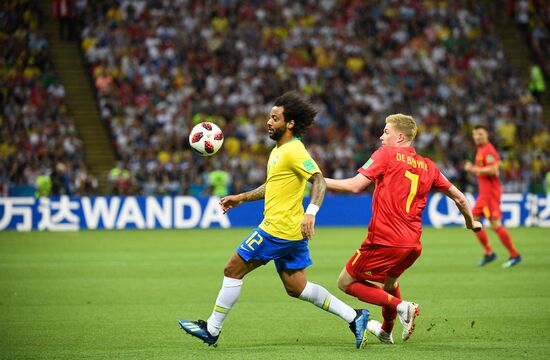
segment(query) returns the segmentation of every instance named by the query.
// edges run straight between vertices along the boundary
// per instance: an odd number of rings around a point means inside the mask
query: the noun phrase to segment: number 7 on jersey
[[[419,175],[410,172],[410,171],[406,170],[405,175],[405,177],[411,181],[410,191],[409,192],[406,204],[406,212],[409,213],[412,202],[417,192]]]

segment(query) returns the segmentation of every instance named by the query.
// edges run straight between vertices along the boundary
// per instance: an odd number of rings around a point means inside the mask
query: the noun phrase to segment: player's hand
[[[301,224],[301,232],[303,237],[309,240],[310,240],[314,237],[315,215],[305,214],[303,220]]]
[[[464,164],[464,170],[468,172],[471,172],[473,170],[473,166],[472,162],[468,161],[467,160]]]
[[[242,201],[238,195],[228,195],[230,196],[223,197],[220,201],[219,203],[222,209],[224,214],[231,209],[241,204],[243,202]]]
[[[472,223],[472,227],[470,229],[475,232],[478,232],[482,230],[482,226],[481,222],[477,221],[475,221]]]

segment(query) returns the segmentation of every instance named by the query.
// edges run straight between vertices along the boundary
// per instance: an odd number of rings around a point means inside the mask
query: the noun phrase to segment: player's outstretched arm
[[[482,224],[474,219],[474,218],[467,200],[462,192],[457,188],[453,185],[443,193],[447,196],[453,200],[462,214],[465,220],[466,227],[474,231],[478,231],[482,229]]]
[[[361,174],[357,174],[355,177],[346,179],[337,179],[325,178],[328,189],[335,191],[344,192],[348,192],[356,194],[363,192],[372,182],[369,178]]]
[[[310,195],[310,202],[304,215],[304,218],[301,225],[301,231],[304,238],[310,239],[314,236],[315,217],[324,199],[325,194],[327,186],[324,178],[321,173],[315,173],[310,177],[308,181],[312,184]]]
[[[255,189],[244,193],[235,195],[231,195],[224,197],[220,200],[220,204],[224,213],[226,213],[228,210],[237,206],[244,202],[248,202],[263,199],[265,196],[265,190],[266,186],[265,183]]]

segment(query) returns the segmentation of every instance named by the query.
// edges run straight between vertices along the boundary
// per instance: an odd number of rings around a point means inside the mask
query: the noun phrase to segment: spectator
[[[38,197],[46,197],[50,195],[52,187],[52,181],[49,175],[45,174],[43,175],[39,175],[36,180],[36,192],[35,196]]]
[[[539,65],[533,62],[530,68],[530,78],[529,89],[539,104],[541,102],[541,98],[544,94],[546,88],[545,85],[545,81],[543,73]]]
[[[211,187],[211,194],[216,196],[223,197],[229,195],[229,190],[231,183],[231,175],[226,171],[221,168],[221,166],[217,166],[217,168],[209,173],[208,178],[209,184]]]

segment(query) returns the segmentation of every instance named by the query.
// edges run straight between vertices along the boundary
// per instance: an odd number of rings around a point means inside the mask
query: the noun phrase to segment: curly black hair
[[[301,137],[313,123],[316,115],[318,111],[311,104],[306,101],[295,91],[289,91],[277,98],[274,103],[274,106],[283,107],[283,115],[286,123],[293,119],[295,123],[293,130],[293,135],[297,137]]]

